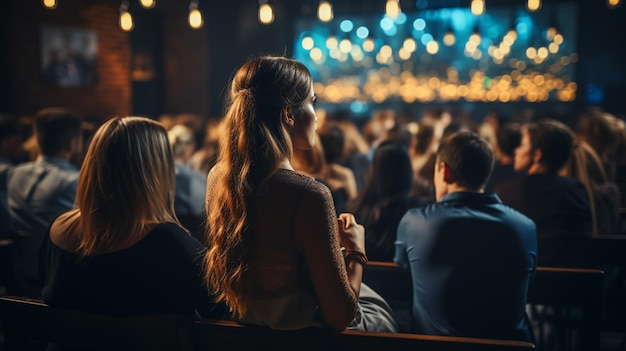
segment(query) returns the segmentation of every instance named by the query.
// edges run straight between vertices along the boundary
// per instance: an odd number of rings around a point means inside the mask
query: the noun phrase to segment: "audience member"
[[[216,163],[219,145],[219,138],[223,131],[223,126],[222,119],[210,119],[207,123],[205,130],[203,145],[193,153],[188,162],[191,168],[198,172],[206,175],[215,164]]]
[[[406,123],[396,123],[393,127],[389,129],[387,135],[386,139],[383,143],[390,141],[405,147],[408,153],[413,144],[413,136]]]
[[[4,223],[0,228],[0,240],[14,236],[14,232],[9,224],[10,220],[8,205],[7,182],[7,175],[10,169],[13,168],[22,156],[22,144],[20,126],[16,117],[9,115],[0,115],[0,223]]]
[[[316,133],[314,137],[315,141],[310,149],[294,149],[291,164],[296,172],[312,177],[330,189],[337,216],[341,213],[348,200],[348,192],[347,187],[351,188],[352,196],[356,196],[354,176],[350,169],[341,165],[338,166],[333,175],[326,161],[324,147],[321,142],[319,133]]]
[[[435,155],[437,142],[435,140],[435,130],[433,125],[425,122],[419,122],[417,132],[415,136],[415,147],[410,150],[410,154],[414,175],[415,185],[411,195],[426,202],[435,202],[434,185],[432,180],[432,176],[434,172]]]
[[[225,301],[237,320],[245,324],[262,325],[275,329],[299,329],[313,326],[341,330],[347,327],[363,330],[396,331],[397,327],[390,308],[380,296],[361,282],[363,266],[366,262],[364,229],[351,214],[343,213],[337,218],[329,189],[312,178],[295,172],[290,162],[294,149],[310,149],[315,141],[317,119],[314,108],[316,100],[311,74],[302,63],[282,57],[262,56],[252,58],[237,71],[230,86],[230,99],[217,163],[209,174],[207,185],[207,234],[209,249],[205,260],[207,280],[220,301]],[[340,247],[345,247],[345,257]]]
[[[495,191],[505,204],[523,213],[532,219],[537,226],[539,253],[538,262],[539,266],[583,266],[588,264],[588,252],[580,242],[592,236],[592,223],[589,199],[584,185],[576,178],[562,177],[557,174],[570,158],[572,151],[574,136],[571,130],[564,124],[555,120],[546,119],[533,123],[528,123],[523,126],[520,146],[515,150],[514,170],[526,172],[524,176],[497,184]]]
[[[343,130],[339,127],[331,123],[318,131],[320,145],[323,151],[326,166],[323,178],[326,183],[334,194],[338,194],[335,198],[335,202],[336,208],[339,212],[343,212],[346,203],[354,199],[357,195],[357,186],[354,172],[349,168],[341,164],[342,155],[344,148],[345,140]],[[338,195],[343,200],[337,201]]]
[[[174,159],[176,177],[175,198],[174,206],[177,217],[186,216],[196,216],[200,215],[204,216],[204,207],[206,187],[206,175],[195,171],[188,166],[188,161],[195,150],[195,140],[193,132],[186,126],[182,124],[176,124],[168,130],[168,137]]]
[[[605,234],[621,234],[620,221],[620,193],[619,189],[615,183],[608,181],[603,164],[599,156],[589,144],[581,140],[576,142],[573,149],[573,153],[565,167],[561,170],[560,175],[576,178],[584,184],[588,194],[589,198],[594,236]]]
[[[607,177],[608,181],[613,182],[620,188],[621,208],[626,207],[626,126],[623,120],[601,110],[591,109],[581,116],[580,123],[577,132],[578,136],[589,144],[596,152],[602,161]]]
[[[348,165],[354,172],[357,185],[357,191],[361,191],[364,186],[376,146],[387,139],[387,132],[395,123],[395,112],[391,110],[376,110],[372,117],[365,122],[362,129],[362,138],[357,138],[354,132],[350,134],[351,138],[364,142],[356,144],[361,146],[358,152],[353,153]]]
[[[427,334],[510,339],[534,341],[525,311],[528,286],[536,267],[537,245],[535,224],[527,217],[503,204],[494,193],[482,193],[493,166],[493,154],[491,146],[476,133],[464,131],[452,135],[445,139],[438,148],[434,178],[437,202],[424,207],[409,210],[399,223],[395,260],[401,267],[410,271],[413,284],[413,304],[414,332]]]
[[[76,187],[79,170],[76,166],[70,163],[70,159],[76,154],[80,154],[82,146],[81,120],[77,115],[70,111],[58,108],[48,108],[39,112],[35,119],[34,128],[40,154],[35,161],[24,163],[13,168],[7,175],[8,203],[12,226],[15,230],[26,231],[43,236],[53,219],[61,213],[73,208],[76,194]]]
[[[356,219],[367,228],[366,245],[369,259],[377,261],[393,261],[395,248],[396,234],[399,221],[409,208],[416,206],[420,203],[410,195],[413,184],[413,174],[409,156],[405,146],[392,141],[384,141],[376,149],[365,186],[359,194],[357,198],[348,203],[347,210],[355,215]]]
[[[53,221],[44,240],[40,255],[40,270],[44,285],[41,296],[49,305],[108,315],[134,315],[160,313],[168,313],[221,318],[227,309],[214,304],[202,279],[202,257],[207,249],[180,226],[174,211],[175,168],[166,130],[160,123],[143,117],[111,118],[98,129],[90,146],[79,176],[77,199],[78,208],[63,213]]]
[[[496,133],[495,140],[495,155],[496,157],[493,171],[489,180],[485,188],[485,192],[493,192],[497,184],[503,181],[522,176],[523,173],[516,171],[514,168],[515,149],[519,146],[521,138],[521,125],[514,122],[509,122],[500,125]]]

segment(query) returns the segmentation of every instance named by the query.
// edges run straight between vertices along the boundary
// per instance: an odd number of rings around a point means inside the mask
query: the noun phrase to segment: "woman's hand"
[[[354,215],[347,213],[341,213],[338,218],[339,237],[341,245],[347,250],[359,251],[365,254],[365,229],[363,225],[357,223]]]

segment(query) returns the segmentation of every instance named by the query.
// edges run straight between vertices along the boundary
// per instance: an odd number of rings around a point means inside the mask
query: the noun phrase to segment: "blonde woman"
[[[585,185],[588,194],[592,218],[593,232],[594,236],[605,234],[620,234],[620,193],[619,189],[615,183],[608,180],[601,158],[587,142],[581,140],[576,142],[573,151],[572,155],[565,167],[561,170],[560,175],[576,178]]]
[[[143,117],[111,118],[99,128],[91,143],[80,172],[77,191],[77,209],[63,213],[53,221],[45,238],[40,255],[41,269],[45,283],[42,293],[43,299],[50,305],[96,313],[116,315],[130,315],[160,313],[172,313],[193,316],[222,317],[224,310],[215,309],[201,275],[201,262],[205,250],[202,244],[181,227],[174,213],[174,195],[175,175],[173,158],[166,130],[160,123]]]
[[[209,174],[207,184],[207,236],[209,247],[205,261],[207,281],[220,301],[224,301],[239,322],[284,330],[317,327],[342,330],[348,327],[363,330],[395,331],[397,327],[388,305],[382,298],[362,283],[363,265],[367,262],[364,227],[357,223],[353,215],[342,212],[337,219],[330,190],[312,177],[295,172],[291,163],[294,149],[311,149],[315,144],[317,119],[314,106],[317,99],[309,71],[302,63],[284,57],[262,56],[249,59],[235,74],[230,86],[230,104],[225,117],[225,132],[222,136],[217,163]]]

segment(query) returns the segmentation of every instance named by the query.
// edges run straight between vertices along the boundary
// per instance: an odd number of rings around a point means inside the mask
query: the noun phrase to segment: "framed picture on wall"
[[[86,86],[95,85],[97,81],[97,35],[95,31],[84,29],[67,27],[42,26],[40,36],[40,65],[42,81],[53,86],[68,87]]]

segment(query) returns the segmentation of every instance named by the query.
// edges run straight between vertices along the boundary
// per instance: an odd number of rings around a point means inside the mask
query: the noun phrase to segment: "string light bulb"
[[[191,28],[196,29],[201,29],[204,23],[202,15],[198,8],[198,1],[196,0],[192,0],[189,6],[189,9],[188,22]]]
[[[120,28],[124,31],[129,32],[130,30],[131,32],[134,27],[134,22],[132,16],[128,11],[128,1],[126,0],[124,1],[123,1],[120,7],[120,15],[119,22]]]
[[[471,5],[471,13],[477,16],[484,14],[485,10],[485,4],[484,0],[472,0]]]
[[[527,9],[532,12],[538,11],[541,7],[542,5],[541,0],[527,0]]]
[[[386,15],[390,18],[394,19],[400,15],[401,10],[399,2],[399,0],[387,0],[386,5]]]
[[[259,2],[260,8],[259,6],[258,18],[260,22],[261,23],[266,25],[271,24],[274,20],[274,14],[273,9],[267,0],[260,0]]]
[[[318,19],[323,22],[328,22],[332,20],[334,16],[333,11],[332,4],[326,0],[322,0],[319,4],[318,9]]]
[[[607,0],[607,6],[609,9],[613,9],[619,7],[621,5],[622,1],[620,0]]]
[[[156,1],[154,0],[141,0],[139,1],[141,6],[146,9],[151,9],[151,8],[155,7]]]
[[[58,3],[57,2],[56,0],[42,0],[42,5],[47,9],[54,9],[56,8]]]

